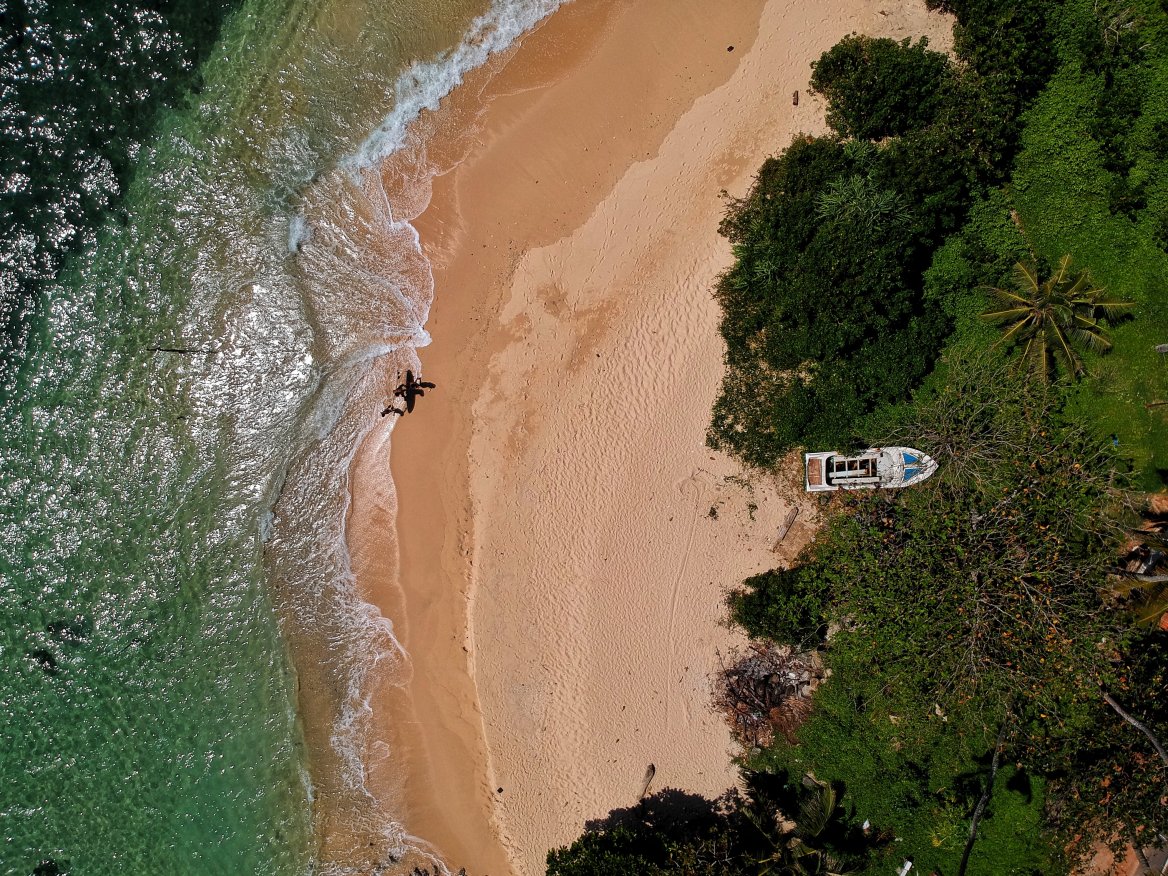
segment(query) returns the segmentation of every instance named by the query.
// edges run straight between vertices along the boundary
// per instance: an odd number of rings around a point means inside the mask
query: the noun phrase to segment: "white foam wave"
[[[375,864],[372,872],[367,864],[351,865],[329,862],[317,865],[313,871],[313,876],[368,876],[371,872],[375,874],[428,872],[436,876],[454,876],[434,846],[425,840],[408,833],[395,824],[388,823],[376,832],[382,841],[376,845],[389,860]]]
[[[302,214],[296,214],[289,220],[288,237],[288,251],[292,253],[298,252],[302,244],[308,241],[311,237],[311,228],[308,223],[306,217]]]
[[[370,167],[405,145],[408,125],[425,110],[436,110],[441,100],[460,84],[467,73],[485,63],[489,56],[512,45],[516,39],[559,8],[566,0],[494,0],[490,9],[475,20],[459,45],[434,60],[412,64],[396,81],[392,111],[355,152],[342,161],[342,165],[351,169]]]
[[[408,834],[385,802],[367,787],[371,767],[393,752],[374,733],[374,696],[384,683],[405,684],[411,672],[409,655],[394,635],[393,623],[360,594],[345,533],[352,500],[350,472],[357,451],[374,432],[385,442],[395,423],[377,419],[370,404],[384,389],[383,361],[421,373],[416,351],[431,341],[425,327],[434,291],[433,272],[411,220],[426,204],[434,168],[425,165],[391,198],[375,165],[410,143],[410,124],[458,86],[463,77],[563,5],[568,0],[493,0],[490,10],[475,20],[458,46],[431,61],[413,64],[395,82],[392,111],[355,152],[340,161],[341,174],[321,177],[321,197],[287,220],[287,246],[311,288],[304,291],[317,341],[327,351],[312,404],[301,421],[298,457],[287,488],[290,505],[306,516],[276,533],[273,551],[296,595],[294,610],[301,623],[327,636],[331,676],[344,690],[328,736],[340,766],[340,780],[347,793],[365,801],[364,827],[393,861],[416,859],[440,873],[450,873],[431,844]],[[353,873],[335,862],[319,862],[318,873]]]
[[[350,667],[341,711],[329,740],[344,764],[343,778],[349,789],[370,796],[366,783],[366,763],[368,743],[368,728],[373,716],[372,698],[383,670],[410,670],[409,656],[394,634],[392,620],[382,615],[378,608],[361,598],[352,566],[352,555],[346,538],[344,521],[348,519],[352,503],[350,474],[357,451],[368,436],[371,428],[362,429],[336,469],[344,490],[344,501],[338,521],[336,549],[340,559],[342,588],[340,596],[345,605],[347,641],[342,645],[345,652],[358,658]]]

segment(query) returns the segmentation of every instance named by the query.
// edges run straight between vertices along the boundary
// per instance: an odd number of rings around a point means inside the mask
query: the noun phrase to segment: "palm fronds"
[[[1113,320],[1133,305],[1129,301],[1107,297],[1104,289],[1094,285],[1088,271],[1072,272],[1070,255],[1064,255],[1049,278],[1041,281],[1036,264],[1019,262],[1014,267],[1013,288],[988,288],[997,303],[982,314],[982,319],[1002,326],[1003,336],[996,344],[1018,345],[1022,347],[1021,364],[1043,380],[1049,379],[1053,372],[1060,369],[1077,378],[1086,371],[1078,349],[1104,352],[1112,348],[1103,319]]]
[[[1137,577],[1123,578],[1112,582],[1108,588],[1108,595],[1125,605],[1126,614],[1135,626],[1156,626],[1168,609],[1168,581],[1163,580],[1165,576],[1147,576],[1142,579]]]
[[[860,224],[871,230],[889,221],[899,221],[905,218],[906,212],[903,202],[897,193],[881,187],[868,176],[855,174],[848,177],[832,181],[820,195],[817,204],[819,216],[824,219],[839,219]]]
[[[743,811],[749,821],[765,839],[769,849],[756,862],[756,876],[845,876],[853,870],[841,857],[833,853],[825,843],[825,835],[833,821],[840,815],[837,790],[828,783],[820,781],[809,775],[804,778],[804,786],[809,790],[799,806],[799,815],[795,822],[781,822],[772,817],[766,818],[751,807],[746,807]]]

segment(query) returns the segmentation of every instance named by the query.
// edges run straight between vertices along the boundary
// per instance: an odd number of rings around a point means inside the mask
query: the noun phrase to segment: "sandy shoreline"
[[[807,531],[794,531],[777,555],[770,547],[790,504],[773,484],[742,480],[737,465],[704,447],[704,432],[721,373],[722,348],[710,288],[729,259],[729,247],[716,233],[724,190],[741,195],[764,156],[779,151],[796,132],[821,130],[821,107],[805,93],[810,61],[851,30],[900,37],[927,33],[935,46],[947,46],[947,24],[915,3],[831,0],[809,10],[791,0],[744,0],[715,9],[697,0],[578,0],[558,12],[495,69],[472,78],[443,109],[455,127],[485,104],[482,127],[459,148],[469,153],[435,183],[432,204],[416,223],[434,267],[437,297],[427,325],[435,343],[420,352],[427,378],[440,384],[393,433],[392,484],[386,484],[384,433],[376,433],[354,460],[348,533],[358,584],[393,624],[412,661],[413,681],[376,704],[377,721],[390,728],[407,829],[434,844],[451,865],[475,873],[541,873],[546,850],[576,837],[586,821],[635,802],[648,764],[656,765],[655,785],[714,795],[734,782],[728,731],[709,710],[708,676],[737,637],[719,624],[722,591],[795,550]]]

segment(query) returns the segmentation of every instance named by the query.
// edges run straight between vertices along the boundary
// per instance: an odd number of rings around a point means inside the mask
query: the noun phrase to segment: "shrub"
[[[727,599],[732,620],[740,625],[752,636],[799,648],[821,645],[826,631],[832,594],[831,583],[822,576],[805,573],[806,566],[798,566],[794,569],[769,571],[746,579],[740,589],[729,594]]]
[[[734,788],[714,801],[670,789],[654,794],[628,809],[614,810],[604,821],[589,823],[584,834],[570,846],[548,852],[547,876],[741,876],[746,873],[804,873],[855,872],[870,851],[872,840],[854,825],[845,806],[840,806],[840,788],[808,778],[805,782],[793,782],[787,773],[765,774],[746,771],[743,776],[744,792]]]
[[[731,203],[721,229],[733,243],[737,263],[720,281],[716,294],[724,312],[722,332],[727,344],[727,370],[709,434],[710,443],[736,453],[753,465],[767,466],[797,443],[848,444],[856,418],[882,404],[900,400],[927,372],[948,326],[942,313],[921,311],[920,285],[930,243],[920,238],[916,207],[881,196],[888,192],[879,182],[884,153],[876,147],[826,139],[797,141],[778,158],[767,161],[748,197]]]
[[[928,42],[924,37],[914,44],[907,38],[901,42],[852,34],[844,38],[812,65],[811,91],[823,95],[829,102],[827,121],[841,136],[873,140],[900,135],[932,125],[948,96],[947,92],[953,78],[948,60],[944,54],[927,50]]]
[[[1019,109],[1039,92],[1056,63],[1054,44],[1045,25],[1052,8],[1048,0],[925,0],[928,8],[953,14],[957,20],[954,30],[954,52],[996,97],[1002,116],[1015,118]]]
[[[634,873],[653,875],[668,872],[661,866],[668,861],[670,843],[662,833],[640,826],[619,825],[612,829],[586,832],[570,846],[550,851],[547,860],[547,876],[627,876]]]

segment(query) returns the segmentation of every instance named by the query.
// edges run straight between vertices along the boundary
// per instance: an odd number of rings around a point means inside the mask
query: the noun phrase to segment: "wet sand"
[[[376,431],[353,461],[349,538],[359,585],[388,618],[412,659],[412,681],[374,703],[378,719],[394,734],[386,768],[398,777],[406,826],[471,874],[541,873],[547,849],[570,842],[588,821],[636,802],[648,764],[656,766],[654,784],[712,796],[735,782],[730,734],[709,706],[709,677],[739,638],[722,624],[724,590],[790,557],[812,531],[807,510],[775,553],[775,535],[798,493],[791,486],[748,472],[704,446],[704,431],[721,376],[723,352],[711,289],[731,256],[716,228],[726,205],[719,193],[744,194],[758,165],[798,133],[822,131],[822,106],[805,92],[810,62],[849,31],[900,37],[928,33],[935,48],[948,46],[948,24],[917,2],[742,0],[714,7],[699,0],[576,0],[456,92],[435,122],[465,135],[437,141],[452,169],[436,180],[432,202],[416,224],[434,268],[437,296],[427,326],[434,343],[420,352],[426,378],[439,384],[392,433],[392,484],[386,477],[387,434]]]

